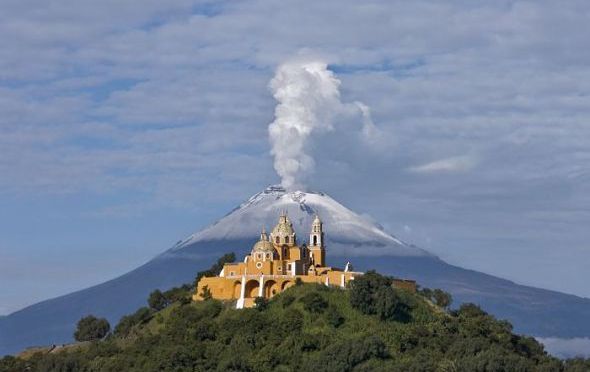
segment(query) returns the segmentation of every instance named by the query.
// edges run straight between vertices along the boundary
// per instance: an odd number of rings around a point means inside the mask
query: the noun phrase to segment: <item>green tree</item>
[[[487,315],[487,313],[481,309],[478,305],[471,303],[463,303],[455,313],[457,316],[465,318],[469,318],[482,317]]]
[[[164,292],[163,291],[163,295],[169,303],[179,302],[180,303],[186,303],[190,302],[190,298],[192,290],[191,286],[186,284],[180,287],[174,287]]]
[[[392,320],[406,322],[410,320],[410,311],[409,307],[398,294],[397,290],[389,286],[380,288],[376,293],[375,308],[375,313],[379,316],[381,320]]]
[[[202,292],[200,295],[200,297],[204,300],[209,300],[213,298],[212,294],[208,286],[206,284],[203,288]]]
[[[169,301],[160,290],[155,290],[150,293],[148,300],[148,304],[150,308],[156,311],[159,311],[165,308],[169,305]]]
[[[75,340],[80,341],[90,341],[99,340],[105,337],[109,333],[110,329],[110,325],[108,321],[104,318],[97,318],[93,315],[89,315],[81,319],[77,324],[77,328],[74,334]]]
[[[398,297],[394,289],[390,287],[382,287],[376,292],[375,311],[376,315],[378,315],[381,320],[390,320],[394,319],[396,315],[396,311],[398,307],[400,302]]]
[[[432,292],[432,296],[434,299],[435,303],[439,306],[444,308],[448,308],[451,304],[452,302],[452,298],[451,294],[440,289],[436,289]]]
[[[430,288],[424,287],[420,288],[418,285],[418,293],[419,293],[428,298],[431,298],[432,296],[432,291]]]
[[[376,314],[376,309],[377,291],[385,287],[390,287],[392,282],[391,278],[386,277],[379,274],[372,270],[352,281],[350,295],[350,302],[353,307],[365,314]]]

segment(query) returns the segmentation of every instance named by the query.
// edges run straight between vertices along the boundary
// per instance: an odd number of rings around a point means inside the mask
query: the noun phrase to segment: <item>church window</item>
[[[258,269],[262,268],[263,265],[262,262],[258,262],[257,261],[256,266]]]
[[[291,264],[289,263],[287,266],[287,270],[289,270],[290,272],[291,268]]]
[[[282,271],[282,267],[279,266],[277,269],[277,271]]]
[[[317,245],[317,235],[314,235],[313,238],[313,244],[314,246]]]
[[[275,239],[276,244],[279,244],[280,243],[280,239],[278,235]]]
[[[289,243],[289,236],[286,236],[285,239],[285,243]]]
[[[230,276],[234,276],[235,274],[234,270],[233,272],[232,270],[230,273]]]
[[[262,254],[261,253],[257,253],[257,257],[258,259],[262,259]]]
[[[270,253],[266,253],[266,258],[269,259],[270,259]]]

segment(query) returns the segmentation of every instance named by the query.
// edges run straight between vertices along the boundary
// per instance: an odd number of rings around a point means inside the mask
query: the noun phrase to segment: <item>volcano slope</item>
[[[326,232],[327,258],[330,265],[342,267],[348,261],[353,262],[355,270],[375,269],[384,274],[417,280],[422,287],[442,288],[453,295],[455,307],[464,302],[474,302],[498,318],[509,320],[514,326],[515,331],[541,337],[590,337],[590,299],[516,284],[510,281],[448,264],[428,252],[403,242],[386,232],[377,224],[351,211],[324,193],[287,192],[279,187],[270,187],[255,195],[215,223],[181,241],[171,248],[142,266],[113,280],[70,294],[35,304],[0,319],[0,355],[17,352],[29,346],[65,343],[71,341],[76,322],[82,317],[89,314],[105,317],[114,325],[124,315],[144,305],[148,294],[155,289],[164,289],[192,282],[196,273],[208,267],[223,253],[234,251],[239,259],[249,252],[263,226],[273,227],[280,212],[287,212],[301,241],[305,241],[315,213],[322,218]]]

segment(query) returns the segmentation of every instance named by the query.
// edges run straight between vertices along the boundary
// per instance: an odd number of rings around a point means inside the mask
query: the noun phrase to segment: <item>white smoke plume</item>
[[[271,153],[274,157],[274,167],[281,179],[282,186],[289,190],[304,189],[306,180],[313,173],[315,162],[310,151],[310,140],[313,135],[333,130],[335,117],[339,115],[348,115],[352,111],[362,115],[363,128],[362,133],[368,139],[376,134],[377,129],[371,121],[369,107],[359,102],[348,104],[343,104],[340,99],[339,87],[341,83],[328,68],[327,63],[320,61],[304,61],[300,60],[285,63],[279,66],[274,77],[270,83],[270,88],[278,104],[275,109],[275,120],[269,125],[269,133],[271,145]]]

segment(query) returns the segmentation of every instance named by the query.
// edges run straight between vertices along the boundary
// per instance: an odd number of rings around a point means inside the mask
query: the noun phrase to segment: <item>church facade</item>
[[[286,214],[282,214],[277,224],[269,235],[263,229],[259,241],[255,243],[250,253],[244,258],[243,262],[225,264],[218,277],[203,277],[199,282],[193,298],[195,301],[202,300],[205,292],[209,291],[212,297],[221,300],[236,300],[236,308],[252,307],[256,297],[271,298],[294,284],[299,280],[305,283],[317,283],[335,286],[346,287],[347,283],[363,273],[353,271],[349,262],[344,270],[326,266],[326,259],[322,221],[316,216],[312,224],[308,244],[299,245],[291,222]]]

